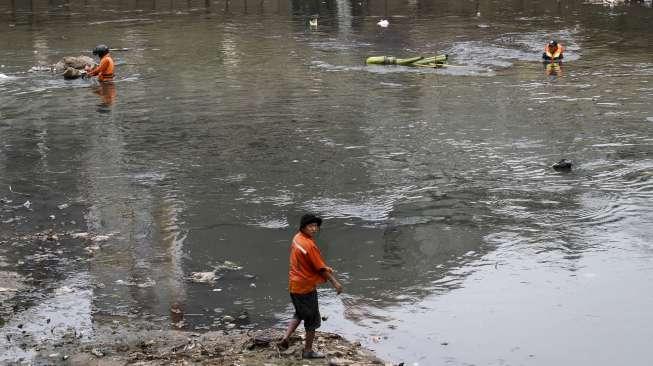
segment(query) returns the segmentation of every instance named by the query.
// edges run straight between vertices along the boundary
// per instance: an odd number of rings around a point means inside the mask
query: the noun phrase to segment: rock
[[[104,357],[104,353],[96,348],[93,348],[90,353],[99,358]]]
[[[259,336],[255,336],[253,340],[253,344],[260,347],[267,347],[272,341],[272,340],[269,336],[261,335],[257,335]]]

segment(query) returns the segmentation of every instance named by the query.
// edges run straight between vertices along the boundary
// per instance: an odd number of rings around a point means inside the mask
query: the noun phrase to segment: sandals
[[[302,358],[305,359],[319,359],[327,357],[322,353],[311,350],[309,351],[303,351],[302,354]],[[286,340],[282,339],[276,343],[277,347],[281,350],[285,350],[289,348],[289,340]]]
[[[305,359],[319,359],[327,357],[323,354],[315,351],[310,350],[312,351],[303,351],[302,354],[302,358]]]

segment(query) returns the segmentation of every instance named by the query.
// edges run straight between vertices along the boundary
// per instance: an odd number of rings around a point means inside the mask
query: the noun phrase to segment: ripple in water
[[[378,222],[387,220],[393,208],[393,204],[391,200],[386,200],[382,197],[366,197],[357,201],[334,198],[322,198],[311,201],[305,204],[305,208],[310,211],[319,213],[328,218],[358,218],[367,221],[374,222]]]

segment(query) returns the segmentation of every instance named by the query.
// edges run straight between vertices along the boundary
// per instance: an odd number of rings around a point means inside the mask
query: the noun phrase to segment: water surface
[[[281,326],[292,315],[286,290],[288,245],[301,214],[309,210],[327,218],[318,240],[325,256],[343,280],[347,292],[338,298],[328,287],[320,293],[325,330],[337,331],[374,349],[383,357],[408,364],[495,365],[646,365],[653,355],[648,347],[653,334],[651,279],[653,203],[653,57],[650,3],[608,7],[575,1],[255,1],[121,2],[111,6],[98,1],[1,1],[0,8],[0,273],[3,301],[1,334],[17,334],[17,325],[29,322],[33,337],[55,337],[75,328],[90,336],[92,324],[146,320],[155,328],[172,328],[171,305],[184,308],[184,329]],[[98,43],[109,43],[118,65],[115,85],[105,86],[28,71],[32,66],[57,62],[63,56],[85,54]],[[367,55],[405,56],[446,53],[455,67],[434,70],[363,65]],[[558,38],[567,48],[562,69],[549,74],[539,61],[543,46],[549,38]],[[34,356],[35,352],[8,345],[0,361]],[[213,285],[190,282],[191,273],[213,271],[220,277]],[[548,167],[563,158],[574,160],[574,169],[566,174]],[[310,15],[319,14],[317,29],[307,26]],[[391,23],[385,30],[375,24],[382,17]],[[54,318],[55,331],[48,333],[47,316]]]

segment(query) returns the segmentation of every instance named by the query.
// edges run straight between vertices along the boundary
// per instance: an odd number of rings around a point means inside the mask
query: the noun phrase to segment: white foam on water
[[[7,75],[2,73],[0,73],[0,83],[11,80],[16,79],[16,77]]]

